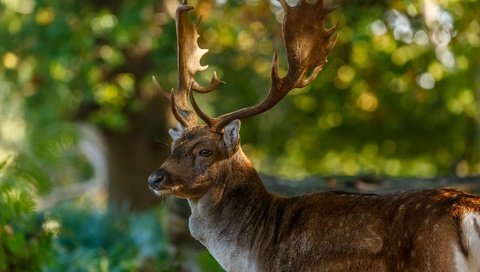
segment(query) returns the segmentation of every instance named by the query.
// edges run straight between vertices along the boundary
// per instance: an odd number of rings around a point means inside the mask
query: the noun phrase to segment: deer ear
[[[237,120],[234,120],[224,127],[223,140],[228,154],[231,155],[239,143],[240,135],[239,133],[241,124],[240,120],[236,119]]]
[[[178,123],[176,127],[172,129],[169,129],[168,132],[172,139],[175,141],[180,138],[184,131],[185,130],[183,126],[179,123]]]

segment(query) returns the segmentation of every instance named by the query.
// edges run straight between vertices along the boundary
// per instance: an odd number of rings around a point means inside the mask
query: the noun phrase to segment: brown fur
[[[465,234],[460,226],[463,216],[467,212],[480,213],[480,198],[466,193],[450,189],[411,191],[385,195],[370,195],[335,192],[316,193],[288,198],[273,195],[267,192],[254,168],[238,145],[231,154],[227,154],[221,140],[221,133],[211,131],[205,127],[195,127],[184,132],[183,136],[175,142],[172,155],[161,167],[170,173],[172,178],[171,184],[164,184],[165,188],[178,186],[171,194],[189,199],[192,210],[190,225],[192,235],[214,252],[216,243],[236,248],[227,260],[219,259],[224,268],[236,271],[246,266],[236,265],[236,255],[247,254],[251,270],[266,271],[456,271],[454,256],[455,247],[459,248],[464,256],[468,257],[471,248],[463,242]],[[195,152],[207,147],[213,150],[211,157],[199,159]],[[478,222],[474,226],[478,231]]]

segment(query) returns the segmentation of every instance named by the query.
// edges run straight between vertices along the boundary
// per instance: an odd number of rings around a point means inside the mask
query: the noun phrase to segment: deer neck
[[[240,149],[231,159],[224,161],[224,165],[220,166],[216,176],[215,186],[198,199],[188,199],[192,213],[189,219],[189,228],[192,235],[203,244],[227,271],[256,271],[254,259],[251,249],[257,234],[252,231],[251,225],[261,225],[261,214],[265,215],[270,207],[274,197],[268,193],[261,181],[258,174],[249,161]]]

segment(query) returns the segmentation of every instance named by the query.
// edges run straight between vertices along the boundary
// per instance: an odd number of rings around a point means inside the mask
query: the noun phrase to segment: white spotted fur
[[[474,225],[480,226],[480,214],[472,212],[469,212],[464,215],[461,225],[464,240],[462,242],[468,252],[468,256],[465,256],[457,246],[454,250],[455,256],[456,268],[458,272],[480,272],[480,234]]]

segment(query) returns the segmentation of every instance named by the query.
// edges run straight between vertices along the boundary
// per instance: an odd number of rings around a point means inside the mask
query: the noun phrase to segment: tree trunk
[[[129,126],[127,130],[123,132],[103,130],[102,133],[104,137],[107,148],[108,172],[108,186],[109,204],[118,205],[133,211],[144,210],[158,204],[159,200],[148,190],[147,180],[149,176],[166,158],[168,154],[169,148],[166,144],[167,140],[167,122],[166,117],[168,113],[167,100],[158,95],[149,101],[145,110],[130,114],[129,119]]]

